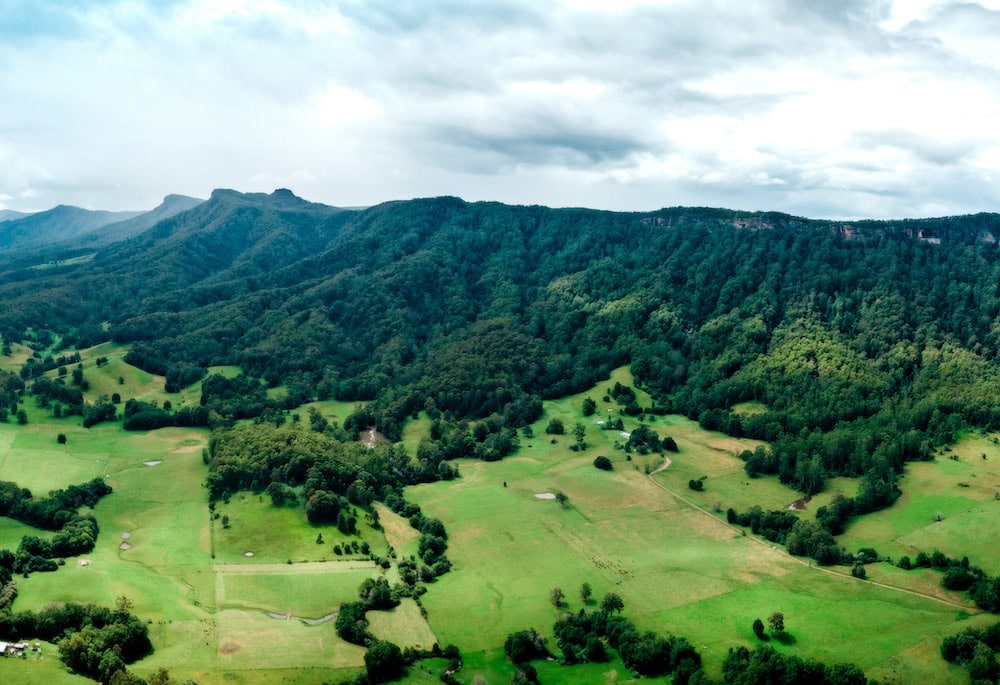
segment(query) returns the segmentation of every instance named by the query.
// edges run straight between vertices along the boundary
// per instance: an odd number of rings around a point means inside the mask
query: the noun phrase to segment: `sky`
[[[366,206],[389,200],[444,195],[512,203],[645,211],[678,204],[778,211],[819,218],[891,218],[937,216],[1000,210],[1000,1],[905,0],[495,0],[328,0],[0,0],[0,210],[38,211],[62,204],[110,210],[150,209],[171,192],[206,198],[214,187],[261,193],[284,187],[309,200],[340,206]]]

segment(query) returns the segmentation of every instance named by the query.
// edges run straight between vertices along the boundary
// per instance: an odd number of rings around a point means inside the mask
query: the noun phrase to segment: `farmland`
[[[886,682],[963,682],[964,674],[938,658],[941,637],[986,620],[969,603],[940,589],[932,572],[903,573],[888,565],[871,566],[871,578],[927,597],[852,579],[842,570],[822,572],[725,523],[725,508],[784,508],[799,495],[771,477],[748,479],[736,454],[761,443],[702,430],[696,423],[675,415],[649,417],[645,425],[679,444],[666,469],[661,454],[625,453],[621,431],[603,430],[600,422],[619,415],[614,405],[599,400],[596,414],[583,418],[579,409],[585,397],[600,399],[607,389],[601,383],[588,391],[549,402],[516,453],[499,462],[461,461],[461,479],[409,487],[407,497],[447,524],[452,571],[430,585],[422,600],[427,618],[410,599],[391,612],[372,612],[370,629],[377,637],[412,646],[455,643],[465,655],[461,680],[507,681],[514,673],[501,648],[508,633],[531,627],[548,636],[561,611],[584,608],[578,589],[586,581],[598,599],[610,591],[623,597],[627,613],[641,628],[684,635],[697,646],[709,675],[717,676],[730,647],[755,645],[751,622],[778,609],[786,613],[790,641],[774,645],[781,651],[830,662],[850,660]],[[85,567],[72,558],[60,571],[20,579],[16,609],[37,609],[52,601],[86,601],[110,606],[119,595],[131,598],[137,614],[150,622],[155,652],[132,668],[140,676],[165,666],[176,676],[208,683],[320,682],[345,678],[362,668],[364,649],[338,639],[329,618],[341,603],[354,600],[362,580],[385,574],[391,584],[398,580],[394,567],[384,572],[360,554],[334,554],[334,545],[364,541],[380,555],[392,544],[402,555],[415,552],[416,534],[404,520],[378,504],[383,531],[360,523],[358,536],[344,536],[333,527],[309,524],[300,505],[275,509],[264,496],[240,491],[210,512],[203,483],[208,469],[201,456],[210,435],[203,429],[166,428],[146,433],[126,433],[116,423],[80,428],[79,417],[56,419],[28,405],[28,425],[0,425],[0,474],[39,492],[102,475],[115,491],[94,508],[102,534]],[[971,436],[954,446],[955,459],[909,465],[904,497],[891,509],[856,520],[841,541],[849,546],[873,545],[893,555],[915,547],[990,556],[977,543],[977,532],[990,523],[1000,452],[990,438]],[[83,361],[93,388],[116,387],[162,402],[162,381],[113,360],[99,370],[86,362],[96,354],[90,350]],[[543,682],[605,682],[610,676],[626,682],[632,674],[618,660],[569,668],[540,663]],[[544,432],[551,419],[585,424],[586,450],[570,451],[573,437]],[[800,515],[807,516],[837,493],[853,494],[854,480],[833,478]],[[406,425],[403,435],[412,450],[430,428],[424,415]],[[11,547],[30,527],[0,519],[0,541]],[[343,421],[353,404],[328,402],[312,404],[332,421]],[[409,682],[432,680],[427,663],[410,669]],[[558,585],[567,595],[560,610],[548,603],[549,592]],[[608,383],[634,383],[626,369],[617,369]],[[53,683],[83,681],[56,667]],[[592,467],[598,454],[612,460],[611,472]],[[54,669],[54,647],[44,665],[26,663],[24,667]],[[941,509],[944,520],[929,524],[926,512]],[[197,388],[188,388],[181,401],[196,402]],[[695,493],[687,483],[701,478],[705,490]],[[625,417],[625,434],[640,423]],[[65,446],[55,441],[57,431],[68,436]],[[566,502],[539,496],[564,493]],[[958,494],[941,495],[944,483]]]

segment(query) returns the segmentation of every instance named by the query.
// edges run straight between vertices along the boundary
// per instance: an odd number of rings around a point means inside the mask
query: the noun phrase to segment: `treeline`
[[[783,685],[870,685],[878,681],[869,681],[862,670],[854,664],[846,663],[826,665],[818,661],[780,653],[768,645],[761,645],[752,650],[742,647],[730,650],[723,664],[723,677],[718,681],[702,678],[696,681],[697,685],[770,685],[779,683]]]
[[[1000,613],[1000,576],[990,577],[980,568],[971,564],[967,556],[960,559],[951,558],[936,549],[931,555],[920,551],[911,562],[909,555],[901,557],[897,563],[898,567],[904,570],[927,568],[935,569],[943,573],[942,586],[953,591],[966,592],[979,608],[995,613]]]

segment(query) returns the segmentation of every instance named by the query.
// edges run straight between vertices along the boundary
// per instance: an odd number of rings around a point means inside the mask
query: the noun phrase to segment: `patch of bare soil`
[[[378,444],[386,444],[390,442],[383,434],[373,428],[360,434],[360,441],[369,448],[373,448]]]
[[[807,504],[812,500],[811,496],[806,496],[806,497],[798,499],[789,504],[787,507],[788,510],[807,510]]]
[[[230,654],[236,652],[241,648],[237,643],[227,642],[220,647],[220,652],[224,654]]]

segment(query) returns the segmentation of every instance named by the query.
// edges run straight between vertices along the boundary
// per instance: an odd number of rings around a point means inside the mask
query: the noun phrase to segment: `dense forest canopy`
[[[658,399],[658,410],[682,412],[711,427],[770,440],[805,440],[815,430],[827,436],[794,447],[827,473],[860,474],[928,455],[928,446],[948,441],[964,424],[1000,428],[997,352],[1000,347],[1000,216],[990,214],[929,220],[838,222],[808,220],[781,214],[693,208],[627,213],[466,202],[448,197],[382,204],[365,210],[347,210],[309,203],[284,190],[267,195],[219,190],[208,201],[163,221],[135,238],[104,248],[89,261],[46,269],[16,269],[0,274],[0,320],[4,341],[23,340],[29,330],[62,332],[66,347],[110,339],[133,344],[128,361],[181,383],[208,365],[234,364],[271,385],[284,383],[295,396],[372,400],[371,417],[392,438],[407,415],[430,404],[450,418],[495,416],[502,425],[521,426],[537,416],[541,399],[586,389],[622,363],[630,363],[638,381]],[[797,457],[771,466],[787,481],[806,481]],[[730,409],[749,399],[765,403],[768,412],[747,417]]]

